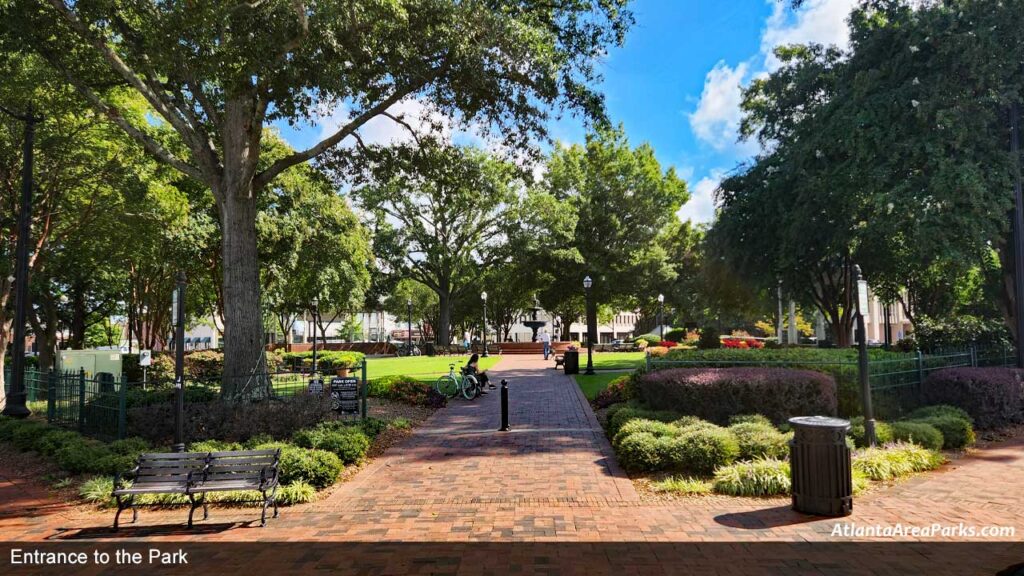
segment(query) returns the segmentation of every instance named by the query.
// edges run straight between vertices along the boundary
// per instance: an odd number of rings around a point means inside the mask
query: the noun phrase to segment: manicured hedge
[[[931,450],[941,450],[944,445],[944,437],[941,431],[930,424],[926,422],[904,421],[899,421],[891,424],[892,437],[896,441],[913,443]]]
[[[738,422],[730,426],[729,430],[737,439],[740,451],[739,458],[744,459],[769,458],[785,459],[789,453],[788,443],[792,434],[785,434],[779,431],[769,423],[754,421]]]
[[[345,465],[354,464],[362,461],[369,449],[370,441],[368,437],[360,427],[345,425],[338,425],[333,422],[327,422],[312,428],[301,430],[293,436],[293,442],[299,447],[324,450],[336,454]]]
[[[991,429],[1024,422],[1024,370],[1007,368],[953,368],[934,372],[927,377],[922,387],[922,397],[926,404],[948,404],[964,409],[973,419],[975,425],[980,429]]]
[[[637,386],[640,400],[653,409],[683,411],[717,423],[727,423],[731,415],[758,412],[774,422],[783,422],[794,416],[823,415],[835,415],[837,408],[835,381],[828,375],[815,371],[765,368],[677,368],[647,373],[640,378]]]
[[[961,418],[951,415],[944,415],[942,416],[934,416],[911,421],[929,425],[937,429],[942,435],[943,440],[942,448],[947,449],[962,449],[974,444],[976,437],[970,422]]]

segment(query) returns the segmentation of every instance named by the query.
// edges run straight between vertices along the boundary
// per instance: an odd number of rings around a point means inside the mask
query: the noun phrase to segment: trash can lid
[[[789,423],[794,426],[801,427],[830,428],[848,428],[851,423],[847,420],[825,416],[805,416],[790,418]]]

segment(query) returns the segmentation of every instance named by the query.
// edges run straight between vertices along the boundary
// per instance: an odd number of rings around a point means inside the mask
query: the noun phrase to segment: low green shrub
[[[851,426],[848,434],[853,440],[855,447],[867,447],[864,419],[861,415],[850,419]],[[886,444],[893,441],[893,433],[890,424],[877,420],[875,422],[875,435],[878,444]]]
[[[697,348],[701,350],[708,350],[719,349],[722,347],[720,330],[712,326],[705,326],[699,330],[699,336],[697,344]]]
[[[968,421],[973,425],[973,419],[966,411],[958,407],[950,405],[939,405],[925,406],[917,409],[910,413],[908,417],[910,420],[927,418],[939,416],[953,416]]]
[[[759,414],[740,414],[729,417],[728,421],[730,425],[733,425],[745,423],[755,423],[773,427],[773,423],[766,416]]]
[[[750,460],[758,458],[771,458],[782,459],[787,457],[789,453],[788,442],[791,436],[780,432],[769,424],[759,421],[748,421],[734,424],[728,428],[737,439],[740,451],[739,459]]]
[[[737,496],[767,496],[788,494],[791,488],[790,477],[790,467],[787,461],[770,458],[765,458],[746,462],[740,462],[719,468],[715,473],[713,486],[715,491],[722,494]]]
[[[131,456],[135,459],[141,453],[151,450],[151,447],[147,441],[138,437],[132,437],[114,441],[108,444],[108,449],[114,454]]]
[[[376,438],[381,433],[388,428],[388,422],[378,418],[368,417],[361,421],[359,425],[364,433],[371,439]]]
[[[681,428],[688,428],[693,426],[714,425],[696,416],[689,415],[685,415],[671,422],[675,426]]]
[[[632,375],[626,375],[613,379],[606,388],[599,392],[595,398],[591,403],[597,410],[614,404],[624,402],[628,400],[630,396],[631,381],[633,377]]]
[[[318,489],[324,488],[333,484],[337,479],[344,467],[340,459],[336,454],[323,450],[302,448],[285,443],[271,443],[258,446],[255,449],[271,449],[278,448],[282,449],[280,465],[280,483],[285,484],[292,484],[299,481],[305,482]]]
[[[962,449],[974,444],[976,437],[972,426],[969,421],[959,417],[951,415],[937,416],[912,420],[909,422],[918,422],[930,425],[942,432],[943,442],[942,448],[951,450],[958,449]]]
[[[633,341],[636,342],[642,341],[647,343],[647,345],[652,346],[656,346],[663,340],[660,336],[656,334],[644,334],[634,338]]]
[[[610,437],[614,437],[624,424],[631,420],[640,418],[660,421],[665,422],[670,422],[678,418],[680,414],[669,411],[655,411],[632,406],[628,406],[616,411],[608,420],[608,433]]]
[[[324,422],[317,427],[301,430],[293,436],[293,442],[300,447],[326,450],[337,455],[345,465],[358,463],[363,459],[368,451],[370,444],[369,438],[360,426],[348,425],[339,421]]]
[[[23,420],[5,416],[0,416],[0,440],[5,441],[9,441],[12,439],[14,432],[22,426],[25,420]]]
[[[942,432],[933,426],[924,422],[912,421],[899,421],[891,424],[891,428],[893,440],[901,442],[907,442],[915,444],[931,450],[940,450],[943,448],[944,440]]]
[[[215,440],[207,440],[203,441],[190,443],[187,449],[191,452],[216,452],[242,450],[244,445],[236,442],[230,442]]]
[[[638,418],[629,421],[622,426],[612,439],[612,444],[613,448],[618,447],[625,438],[636,433],[649,433],[656,437],[671,436],[676,436],[681,433],[680,429],[676,427],[666,423],[654,420],[642,419]]]
[[[51,427],[46,430],[37,440],[34,447],[35,451],[42,455],[49,457],[53,457],[59,449],[69,442],[73,442],[81,436],[77,432]]]
[[[679,436],[658,438],[657,447],[660,453],[660,464],[666,469],[683,471],[699,475],[708,475],[719,467],[729,465],[738,458],[740,451],[738,441],[729,430],[715,426],[697,426],[683,429]]]
[[[271,443],[275,441],[271,435],[267,434],[258,434],[251,437],[243,443],[243,449],[248,450],[253,450],[258,445]]]
[[[868,448],[863,449],[854,454],[853,461],[853,469],[871,479],[877,481],[885,481],[900,478],[915,472],[937,469],[945,460],[942,455],[914,444],[904,443],[894,443],[882,447]]]
[[[672,476],[652,483],[651,487],[653,491],[663,493],[671,493],[685,495],[701,495],[710,493],[712,490],[712,483],[698,478],[678,476]]]
[[[639,432],[622,439],[616,452],[619,462],[623,468],[630,471],[649,471],[661,469],[661,461],[658,440],[654,435],[646,432]]]
[[[33,450],[37,439],[49,428],[47,425],[33,420],[25,420],[23,425],[16,428],[13,432],[10,440],[19,451],[29,451]]]

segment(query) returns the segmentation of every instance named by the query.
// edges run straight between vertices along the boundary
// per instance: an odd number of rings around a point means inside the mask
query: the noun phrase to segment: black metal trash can
[[[424,346],[426,355],[431,357],[436,356],[437,352],[436,351],[435,343],[431,342],[426,342]]]
[[[789,442],[793,509],[803,513],[827,516],[845,516],[853,513],[851,453],[846,443],[846,435],[850,427],[849,421],[831,417],[811,416],[791,418],[789,422],[794,430],[794,438]]]
[[[567,350],[564,354],[564,373],[568,375],[573,374],[579,374],[579,351]]]

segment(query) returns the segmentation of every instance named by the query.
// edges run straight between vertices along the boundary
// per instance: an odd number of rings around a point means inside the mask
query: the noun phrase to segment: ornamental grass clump
[[[741,462],[719,468],[715,473],[713,484],[715,492],[728,495],[741,496],[768,496],[789,494],[791,488],[790,477],[790,467],[787,461],[771,458],[764,458],[746,462]]]
[[[617,448],[625,438],[633,434],[642,432],[649,433],[656,437],[671,436],[677,436],[681,433],[680,429],[674,426],[660,421],[644,419],[633,419],[624,424],[615,435],[612,440],[612,444],[613,448]]]
[[[651,483],[651,488],[654,492],[661,493],[669,493],[681,495],[701,495],[711,493],[712,489],[712,484],[705,480],[687,476],[671,476],[667,478]]]
[[[904,477],[912,473],[936,469],[944,463],[945,459],[942,455],[922,447],[910,443],[900,442],[879,447],[862,449],[853,455],[853,469],[876,481],[886,481]]]

